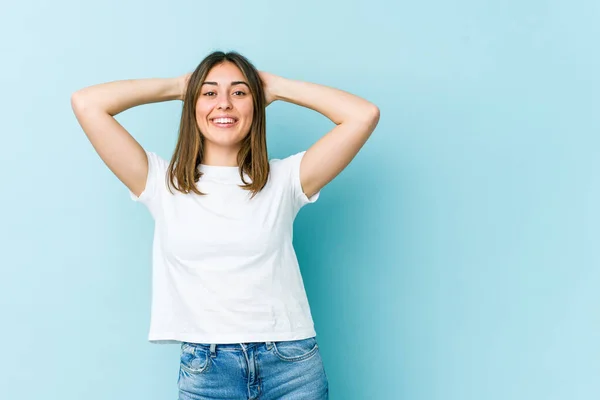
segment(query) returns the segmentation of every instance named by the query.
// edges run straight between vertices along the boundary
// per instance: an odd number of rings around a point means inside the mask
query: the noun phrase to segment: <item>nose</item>
[[[228,95],[223,95],[225,96],[220,96],[219,100],[218,105],[217,104],[218,109],[228,109],[232,108],[232,105],[230,99]]]

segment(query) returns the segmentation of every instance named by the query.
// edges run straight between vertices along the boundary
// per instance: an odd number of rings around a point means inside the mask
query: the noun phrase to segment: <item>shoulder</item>
[[[275,174],[279,174],[287,172],[291,172],[295,169],[298,169],[302,158],[306,151],[302,151],[291,155],[284,158],[274,158],[269,161],[271,170]]]
[[[169,161],[165,159],[155,152],[151,151],[145,150],[148,160],[149,167],[153,167],[157,170],[160,171],[164,171],[168,168],[169,162]]]

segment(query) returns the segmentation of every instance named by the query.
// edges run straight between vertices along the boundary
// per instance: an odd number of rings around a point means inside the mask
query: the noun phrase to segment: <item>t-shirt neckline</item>
[[[199,171],[203,174],[200,180],[208,180],[215,181],[223,183],[228,183],[243,184],[242,180],[239,173],[239,166],[219,166],[200,164],[198,166]],[[248,175],[244,174],[247,182],[249,179]]]

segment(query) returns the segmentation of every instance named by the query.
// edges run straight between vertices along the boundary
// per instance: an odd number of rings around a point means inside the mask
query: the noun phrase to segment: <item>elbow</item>
[[[370,103],[369,107],[366,109],[363,115],[363,122],[368,125],[370,129],[374,129],[377,125],[379,121],[380,117],[380,111],[378,107],[374,104]]]
[[[356,110],[355,110],[352,116],[349,116],[347,120],[340,122],[341,123],[347,122],[355,125],[364,126],[374,127],[378,124],[380,117],[380,110],[374,103],[369,103]]]
[[[83,108],[84,100],[81,90],[72,93],[71,96],[71,106],[74,111],[75,111],[79,110]]]
[[[80,90],[76,91],[71,94],[71,106],[73,110],[76,114],[86,112],[92,110],[96,110],[101,109],[91,96],[84,88]]]
[[[370,109],[368,114],[369,114],[371,121],[373,121],[375,125],[377,124],[380,118],[380,111],[379,107],[374,104],[371,103],[371,109]]]

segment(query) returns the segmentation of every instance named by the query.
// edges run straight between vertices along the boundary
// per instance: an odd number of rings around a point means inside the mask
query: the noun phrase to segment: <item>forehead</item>
[[[220,83],[228,83],[232,81],[238,81],[245,80],[244,76],[240,69],[234,64],[230,62],[224,62],[224,63],[216,65],[210,70],[206,78],[206,81],[212,81]]]

